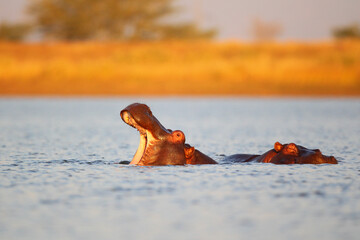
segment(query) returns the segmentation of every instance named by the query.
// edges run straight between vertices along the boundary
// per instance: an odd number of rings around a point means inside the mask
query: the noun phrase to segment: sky
[[[182,11],[176,14],[176,18],[180,20],[191,20],[196,21],[201,27],[215,27],[218,31],[218,39],[223,40],[251,40],[251,26],[256,18],[264,22],[276,23],[282,26],[283,31],[279,38],[281,40],[321,40],[331,38],[331,30],[335,27],[356,23],[360,24],[360,0],[175,0],[176,5],[181,7]],[[12,22],[26,19],[24,10],[28,0],[0,0],[0,21],[7,21]]]

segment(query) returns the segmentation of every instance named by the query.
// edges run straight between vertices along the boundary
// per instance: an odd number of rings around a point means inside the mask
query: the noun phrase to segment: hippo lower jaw
[[[138,124],[136,122],[132,116],[131,115],[131,114],[126,111],[121,115],[124,121],[124,122],[138,130],[140,134],[140,140],[139,145],[135,154],[130,164],[137,165],[141,165],[141,161],[146,150],[152,143],[156,142],[156,141],[155,137],[151,134],[151,132],[145,129]]]

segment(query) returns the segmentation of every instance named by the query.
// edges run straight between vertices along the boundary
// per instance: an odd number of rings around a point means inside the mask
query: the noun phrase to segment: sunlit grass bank
[[[360,95],[360,41],[346,41],[342,42],[253,44],[245,43],[176,42],[132,43],[54,43],[22,44],[0,43],[0,95],[127,95],[131,94],[166,95],[172,94],[185,95],[237,95],[241,94],[252,95]]]

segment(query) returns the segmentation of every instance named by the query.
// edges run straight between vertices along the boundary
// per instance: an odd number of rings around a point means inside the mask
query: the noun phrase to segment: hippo
[[[183,132],[179,130],[172,131],[171,129],[166,129],[152,113],[150,109],[146,104],[134,103],[123,109],[120,113],[122,120],[127,124],[137,129],[140,134],[140,142],[137,150],[133,158],[129,164],[134,165],[152,166],[155,165],[174,165],[197,164],[216,164],[218,163],[190,145],[185,143],[185,136]]]
[[[173,131],[164,127],[152,113],[150,109],[146,104],[134,103],[123,109],[120,113],[122,120],[127,124],[137,129],[140,134],[140,142],[137,150],[131,162],[125,161],[119,163],[148,166],[157,165],[174,165],[197,164],[217,164],[217,162],[185,142],[185,136],[183,132],[179,130]],[[276,142],[274,148],[261,155],[245,154],[237,154],[226,157],[223,161],[225,163],[258,162],[278,164],[322,164],[324,163],[337,164],[337,160],[332,156],[324,156],[319,149],[308,149],[295,143],[283,144]]]
[[[323,163],[332,164],[338,164],[337,160],[332,156],[327,156],[323,155],[319,149],[308,149],[295,143],[283,144],[276,142],[273,149],[270,150],[261,155],[243,154],[237,154],[226,157],[224,161],[231,162],[258,162],[278,164],[325,164]]]

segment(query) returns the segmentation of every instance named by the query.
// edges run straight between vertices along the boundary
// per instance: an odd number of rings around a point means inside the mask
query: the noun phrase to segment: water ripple
[[[138,133],[121,122],[118,111],[130,103],[140,99],[1,99],[0,136],[0,239],[219,239],[327,239],[358,239],[360,219],[360,137],[360,101],[356,99],[330,99],[324,100],[302,99],[176,99],[145,99],[159,119],[166,127],[184,130],[187,141],[222,164],[217,165],[146,167],[131,166],[117,163],[131,160],[138,146]],[[221,162],[225,155],[237,153],[262,153],[273,147],[275,141],[296,143],[312,148],[319,147],[323,153],[336,156],[341,162],[337,165],[293,165],[283,166],[259,163],[229,164]]]

